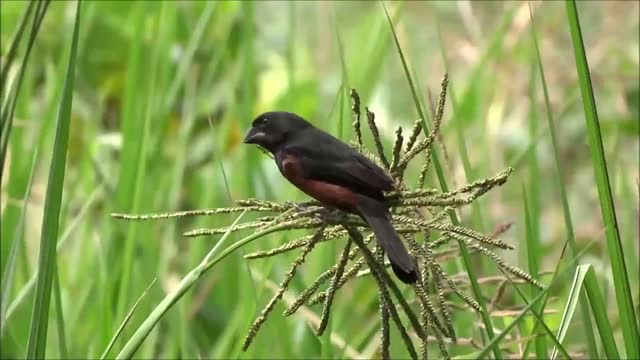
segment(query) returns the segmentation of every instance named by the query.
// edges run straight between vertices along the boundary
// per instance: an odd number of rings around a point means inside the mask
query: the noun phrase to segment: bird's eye
[[[263,126],[267,124],[269,119],[262,117],[259,118],[255,119],[252,124],[252,126]]]

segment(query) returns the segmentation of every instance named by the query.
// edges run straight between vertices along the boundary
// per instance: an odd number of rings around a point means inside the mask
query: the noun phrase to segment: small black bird
[[[393,181],[381,168],[364,156],[331,135],[315,127],[298,115],[287,112],[267,112],[257,117],[253,122],[251,128],[244,139],[245,143],[260,145],[274,155],[276,163],[283,176],[302,191],[324,204],[360,216],[372,229],[378,242],[386,252],[396,276],[405,283],[412,284],[418,279],[417,267],[392,225],[391,216],[385,203],[383,192],[395,189]]]

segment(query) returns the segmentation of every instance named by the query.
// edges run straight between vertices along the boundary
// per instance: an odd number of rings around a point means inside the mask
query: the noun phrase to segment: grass
[[[71,43],[70,54],[64,84],[64,88],[56,128],[54,145],[45,201],[40,245],[35,294],[27,353],[26,358],[44,358],[46,347],[52,285],[55,281],[57,307],[59,332],[58,336],[64,339],[64,334],[60,332],[63,328],[64,322],[59,301],[59,288],[56,259],[56,245],[58,236],[64,179],[65,178],[66,162],[75,76],[75,71],[81,8],[78,1],[76,10],[75,23]],[[61,340],[60,352],[62,356],[67,355],[63,340]]]
[[[575,1],[567,1],[566,5],[579,81],[592,160],[604,226],[609,257],[613,274],[615,294],[616,300],[620,314],[620,318],[627,358],[640,358],[640,338],[628,275],[629,270],[626,268],[619,228],[604,151],[603,143],[589,67],[586,57],[580,23]]]
[[[541,58],[536,29],[536,23],[530,7],[529,11],[531,19],[531,32],[535,48],[536,58],[536,64],[539,71],[540,78],[544,97],[545,111],[554,157],[554,161],[557,175],[559,180],[557,185],[561,200],[565,230],[565,235],[570,249],[573,256],[577,256],[578,250],[576,244],[574,227],[565,184],[561,180],[564,176],[564,172],[559,152],[559,144],[556,132],[556,126],[554,122],[554,117],[551,108],[549,93],[543,65]],[[595,340],[593,335],[586,294],[580,292],[574,293],[571,291],[567,305],[574,299],[573,295],[580,297],[580,307],[583,321],[585,325],[583,328],[585,335],[588,353],[591,358],[598,358],[598,353],[595,344]],[[571,318],[575,309],[567,307],[563,315],[563,320],[568,317]],[[536,351],[539,357],[542,351],[539,347],[543,346],[537,338],[536,343]],[[540,254],[540,249],[532,246],[531,251],[534,254]],[[558,333],[562,333],[562,322]],[[537,237],[531,239],[536,242]],[[577,266],[576,268],[576,276],[578,276]]]
[[[472,205],[450,216],[467,227],[489,234],[513,224],[500,238],[517,247],[517,252],[498,252],[509,262],[535,273],[546,288],[537,291],[505,277],[492,263],[463,247],[444,265],[449,274],[471,279],[469,291],[484,305],[484,314],[455,308],[465,304],[448,294],[458,343],[447,345],[452,358],[547,357],[639,357],[638,330],[638,241],[639,85],[637,3],[532,2],[528,3],[386,2],[388,17],[379,3],[341,2],[167,2],[154,6],[147,2],[82,2],[81,22],[75,16],[78,2],[3,2],[0,20],[2,145],[1,232],[2,290],[0,348],[1,358],[30,357],[211,358],[367,358],[378,357],[381,341],[377,288],[371,277],[357,278],[336,295],[327,329],[320,339],[314,335],[323,307],[311,307],[286,318],[281,313],[328,265],[337,262],[344,243],[322,243],[299,270],[284,297],[247,352],[241,351],[243,337],[298,253],[247,262],[243,254],[276,246],[307,233],[233,233],[222,237],[183,238],[182,233],[191,228],[228,226],[238,219],[229,215],[174,219],[158,222],[121,222],[108,216],[113,212],[157,212],[230,206],[230,201],[250,197],[279,201],[303,201],[307,197],[282,179],[269,158],[241,141],[255,114],[275,108],[294,111],[343,139],[352,139],[348,89],[359,91],[363,104],[373,109],[385,147],[391,150],[398,126],[407,140],[412,124],[420,117],[426,133],[431,125],[429,92],[437,92],[443,73],[448,72],[451,84],[440,141],[433,158],[436,171],[427,173],[425,187],[444,189],[492,175],[510,165],[516,169],[508,182]],[[407,358],[398,330],[392,327],[390,358]],[[440,354],[435,338],[426,349],[432,358]],[[409,168],[412,179],[421,170]]]

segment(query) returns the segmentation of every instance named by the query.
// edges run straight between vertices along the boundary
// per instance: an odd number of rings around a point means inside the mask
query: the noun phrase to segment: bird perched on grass
[[[278,168],[285,178],[298,188],[324,205],[360,216],[371,228],[379,245],[385,250],[395,274],[402,282],[410,284],[416,282],[418,275],[416,263],[407,251],[391,222],[391,215],[385,202],[384,192],[394,190],[393,180],[376,164],[341,141],[329,134],[317,128],[298,115],[288,112],[268,112],[256,117],[244,140],[245,143],[259,145],[273,154]]]

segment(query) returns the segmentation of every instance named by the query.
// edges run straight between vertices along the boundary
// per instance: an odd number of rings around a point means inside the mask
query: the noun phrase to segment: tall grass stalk
[[[536,58],[536,62],[539,72],[544,97],[547,123],[550,134],[554,160],[557,176],[557,184],[562,205],[563,215],[565,230],[565,234],[572,256],[576,256],[578,251],[575,239],[574,227],[569,204],[567,192],[564,180],[565,174],[560,158],[560,146],[556,132],[556,126],[553,117],[545,74],[539,48],[536,27],[536,23],[530,5],[529,8],[529,13],[531,20],[531,32],[535,49]],[[590,357],[597,358],[598,354],[589,314],[589,308],[585,293],[580,295],[580,312],[585,325],[583,329],[585,335],[587,348]]]
[[[64,86],[63,96],[60,103],[52,161],[50,169],[45,202],[40,244],[36,290],[27,354],[27,358],[43,358],[45,354],[47,338],[50,299],[53,276],[56,268],[56,245],[58,237],[59,221],[66,162],[75,75],[75,68],[81,9],[81,4],[79,0],[77,4],[74,28]]]
[[[628,275],[628,270],[625,264],[625,260],[613,198],[605,154],[590,73],[585,50],[576,3],[572,0],[566,0],[566,8],[573,46],[576,66],[580,87],[590,149],[596,184],[598,191],[603,222],[605,227],[606,242],[613,275],[615,293],[626,351],[626,357],[631,358],[640,358],[640,335]]]

